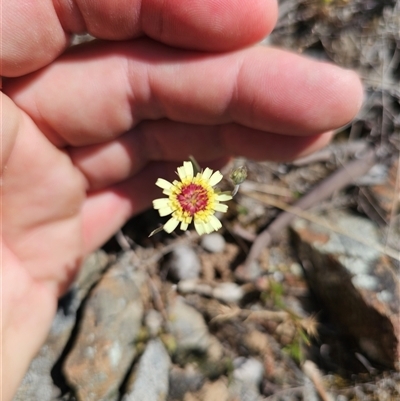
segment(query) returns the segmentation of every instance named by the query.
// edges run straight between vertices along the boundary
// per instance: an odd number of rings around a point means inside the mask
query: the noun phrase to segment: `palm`
[[[51,322],[57,298],[71,281],[82,258],[105,241],[133,214],[148,206],[150,199],[161,196],[154,184],[158,176],[171,180],[174,169],[192,153],[203,164],[214,167],[234,153],[257,159],[290,159],[317,149],[327,143],[331,135],[325,133],[344,124],[358,111],[363,93],[356,75],[325,64],[320,64],[274,49],[256,48],[220,53],[252,44],[271,31],[276,17],[275,1],[256,0],[243,7],[242,2],[197,1],[190,13],[186,1],[164,2],[140,1],[140,11],[134,12],[135,2],[114,2],[107,0],[92,2],[73,1],[73,11],[65,1],[19,2],[5,0],[4,5],[1,74],[10,78],[3,82],[2,107],[2,193],[2,315],[3,359],[7,365],[1,376],[7,387],[2,399],[9,399],[29,361],[44,339]],[[90,30],[99,37],[132,41],[92,43],[70,51],[53,62],[67,45],[68,32]],[[133,39],[144,35],[160,41]],[[23,38],[26,26],[30,26],[29,37]],[[193,52],[181,49],[196,49],[202,52]]]
[[[32,277],[39,280],[52,281],[57,285],[65,286],[71,278],[84,250],[81,210],[86,196],[84,177],[72,163],[67,153],[51,144],[26,114],[23,118],[23,128],[18,134],[18,138],[9,156],[3,178],[3,208],[6,212],[3,217],[4,243]]]

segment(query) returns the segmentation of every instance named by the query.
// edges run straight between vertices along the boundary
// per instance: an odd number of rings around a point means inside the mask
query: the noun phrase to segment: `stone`
[[[207,251],[211,253],[220,253],[224,251],[226,243],[224,238],[221,234],[217,233],[213,233],[202,236],[201,241],[201,246]]]
[[[212,286],[208,284],[204,283],[197,279],[193,279],[189,280],[181,280],[178,284],[177,288],[178,288],[179,293],[184,294],[196,293],[200,295],[207,296],[212,296],[213,290]]]
[[[240,301],[243,297],[244,293],[243,289],[238,284],[230,282],[227,282],[218,284],[213,290],[212,296],[217,299],[226,303],[236,303]]]
[[[169,383],[169,371],[171,363],[170,358],[162,342],[158,339],[149,341],[143,354],[140,359],[137,369],[134,374],[135,378],[131,389],[123,396],[122,401],[165,401],[168,395]]]
[[[146,313],[145,320],[144,322],[148,330],[151,337],[155,337],[160,331],[162,326],[163,320],[161,313],[153,309],[151,309]]]
[[[201,269],[201,265],[200,260],[197,254],[191,246],[185,245],[178,245],[172,250],[166,263],[165,268],[169,270],[169,274],[178,281],[183,280],[194,279],[199,277]]]
[[[395,160],[386,170],[383,182],[375,185],[368,186],[359,191],[358,198],[358,207],[362,209],[371,219],[381,226],[384,231],[385,241],[388,245],[400,251],[400,215],[392,212],[400,209],[400,194],[397,182],[400,171],[400,164],[399,160]]]
[[[292,226],[299,257],[302,262],[309,285],[321,301],[333,320],[341,329],[342,333],[355,339],[362,350],[368,358],[390,368],[400,369],[400,327],[398,318],[400,310],[400,282],[395,272],[399,270],[393,259],[380,252],[381,248],[379,230],[372,222],[364,218],[341,212],[335,211],[320,217],[324,222],[328,221],[346,235],[334,231],[323,226],[298,218]],[[371,245],[365,245],[366,240]],[[354,239],[361,237],[360,241]]]
[[[107,271],[89,295],[83,310],[78,332],[73,345],[65,361],[63,369],[65,377],[70,386],[74,389],[77,400],[82,401],[113,401],[119,399],[118,388],[124,379],[131,364],[136,354],[134,343],[141,329],[143,310],[140,289],[145,280],[145,274],[141,271],[135,271],[130,263],[128,257],[118,261]]]
[[[45,401],[53,400],[61,392],[54,384],[51,374],[53,367],[60,357],[68,341],[76,321],[76,314],[83,300],[92,286],[97,281],[109,262],[108,256],[102,251],[97,251],[86,258],[82,265],[76,279],[67,293],[60,299],[57,312],[55,316],[48,336],[45,343],[40,350],[38,354],[31,363],[29,368],[22,382],[12,401],[40,400]]]
[[[178,366],[174,366],[170,369],[169,382],[169,400],[182,400],[187,392],[195,392],[199,390],[203,385],[205,378],[203,374],[195,368],[193,364],[187,364],[184,369]]]
[[[205,401],[229,401],[229,392],[227,384],[223,377],[213,382],[206,382],[203,387],[201,391],[201,399]]]
[[[202,315],[194,308],[186,304],[183,298],[178,296],[169,303],[167,311],[169,322],[169,330],[176,340],[178,354],[181,352],[185,353],[193,351],[196,351],[205,353],[210,343],[210,336],[207,325]]]
[[[260,401],[261,399],[259,388],[264,372],[263,364],[254,358],[237,357],[233,362],[234,365],[233,378],[229,386],[229,390],[231,398],[246,401]]]
[[[252,358],[247,359],[243,357],[239,357],[234,360],[234,364],[235,368],[233,372],[233,377],[235,380],[248,383],[250,385],[257,387],[259,386],[263,377],[264,372],[264,368],[262,363],[256,359]]]

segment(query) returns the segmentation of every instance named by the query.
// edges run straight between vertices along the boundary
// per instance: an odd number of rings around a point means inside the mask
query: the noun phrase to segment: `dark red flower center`
[[[207,190],[200,185],[191,183],[182,187],[179,195],[177,195],[177,199],[182,208],[184,212],[186,212],[191,216],[195,215],[194,214],[207,208],[208,203],[209,199]]]

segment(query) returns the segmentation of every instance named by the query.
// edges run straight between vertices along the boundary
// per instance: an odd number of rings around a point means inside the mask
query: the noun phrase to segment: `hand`
[[[56,308],[57,299],[71,282],[83,257],[106,241],[130,216],[149,206],[149,201],[161,194],[154,184],[158,177],[168,178],[166,171],[171,172],[192,153],[203,165],[219,166],[230,155],[241,155],[255,159],[292,159],[324,146],[331,137],[330,131],[348,122],[357,112],[362,100],[361,84],[354,73],[275,49],[256,46],[248,47],[268,34],[277,20],[276,0],[255,0],[243,6],[243,1],[205,0],[160,2],[155,0],[129,1],[122,0],[17,2],[13,0],[3,0],[2,72],[3,82],[2,107],[2,290],[3,400],[10,400],[31,359],[46,337]],[[70,33],[87,31],[102,40],[68,49]]]

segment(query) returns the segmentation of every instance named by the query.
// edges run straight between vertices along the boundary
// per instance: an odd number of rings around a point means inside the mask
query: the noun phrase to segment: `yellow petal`
[[[176,218],[172,217],[164,224],[163,229],[168,233],[170,233],[178,226],[179,222]]]
[[[206,222],[208,223],[205,223],[205,230],[206,234],[209,234],[214,231],[214,229],[210,222]]]
[[[159,187],[163,189],[168,190],[172,187],[172,184],[168,181],[164,179],[160,178],[158,180],[157,178],[156,185]]]
[[[202,235],[206,233],[204,225],[202,221],[196,221],[196,219],[195,218],[194,225],[196,230],[199,235]]]
[[[183,181],[187,178],[193,178],[194,172],[192,163],[189,161],[185,161],[183,164],[183,166],[178,167],[177,170],[178,175],[181,181]]]
[[[222,226],[222,225],[219,219],[213,215],[209,217],[209,224],[211,224],[211,225],[215,231],[218,231]]]
[[[181,222],[180,228],[182,231],[186,231],[188,227],[188,224],[184,222]]]
[[[208,181],[210,178],[213,172],[213,170],[207,167],[204,171],[203,170],[202,177],[203,179]]]
[[[185,169],[186,177],[190,177],[192,178],[194,174],[193,167],[193,166],[192,162],[189,161],[185,161],[183,165],[184,169]]]
[[[181,166],[177,168],[177,172],[180,179],[182,182],[186,177],[186,172],[184,166]]]
[[[228,194],[223,193],[216,195],[216,199],[219,201],[227,201],[232,199],[232,196]]]
[[[228,209],[228,206],[224,204],[216,203],[213,207],[214,210],[217,211],[225,213]]]
[[[166,216],[172,213],[173,213],[173,209],[171,207],[167,206],[167,207],[160,208],[158,211],[161,217],[162,216]]]
[[[210,186],[214,186],[222,180],[223,176],[219,171],[215,171],[212,175],[209,180],[209,184]]]
[[[169,199],[167,198],[161,198],[153,200],[153,208],[156,209],[160,209],[168,206],[169,204]]]

